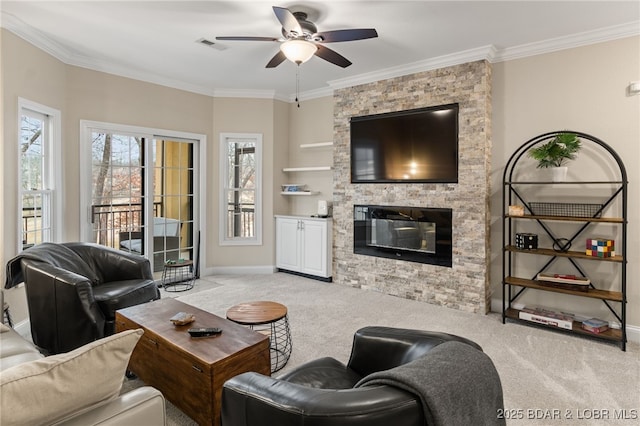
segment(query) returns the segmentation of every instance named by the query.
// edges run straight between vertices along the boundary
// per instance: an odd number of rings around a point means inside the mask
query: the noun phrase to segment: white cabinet
[[[320,278],[327,281],[332,281],[332,218],[311,218],[296,216],[276,216],[276,267],[282,270]]]

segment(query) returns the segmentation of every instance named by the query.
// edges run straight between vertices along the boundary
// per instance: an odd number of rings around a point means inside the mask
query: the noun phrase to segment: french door
[[[151,261],[154,272],[162,271],[164,263],[181,260],[196,260],[197,207],[200,201],[196,196],[197,176],[194,159],[198,149],[198,140],[153,135],[109,128],[87,127],[84,132],[91,156],[90,169],[86,171],[90,188],[84,190],[88,195],[88,222],[85,240],[145,256]]]

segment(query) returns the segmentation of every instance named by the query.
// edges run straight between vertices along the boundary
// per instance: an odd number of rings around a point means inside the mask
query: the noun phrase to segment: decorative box
[[[515,242],[516,247],[520,249],[525,249],[529,250],[538,248],[538,238],[537,234],[527,233],[516,233]]]
[[[615,241],[613,240],[598,238],[592,239],[586,239],[586,255],[594,257],[602,257],[606,258],[615,256]]]

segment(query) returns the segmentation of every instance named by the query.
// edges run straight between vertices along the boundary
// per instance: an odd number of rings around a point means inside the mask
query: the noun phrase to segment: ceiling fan
[[[280,65],[286,58],[299,65],[305,62],[315,55],[329,62],[344,68],[352,64],[349,60],[333,50],[326,47],[322,43],[340,42],[374,38],[378,36],[376,29],[346,29],[322,32],[318,32],[315,24],[307,20],[307,12],[292,12],[286,8],[273,6],[273,10],[282,27],[282,34],[284,38],[244,36],[228,36],[216,37],[217,40],[244,41],[262,41],[281,42],[280,51],[267,63],[266,68],[273,68]]]

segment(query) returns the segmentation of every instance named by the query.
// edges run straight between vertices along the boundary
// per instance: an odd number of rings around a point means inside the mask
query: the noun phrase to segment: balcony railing
[[[227,236],[231,237],[242,238],[253,237],[255,233],[255,211],[254,204],[240,204],[228,203],[227,220]]]
[[[119,247],[119,233],[138,231],[142,229],[142,220],[143,212],[141,203],[132,204],[123,203],[121,204],[99,204],[91,206],[91,220],[95,234],[95,242],[115,248]],[[253,204],[243,204],[236,206],[230,202],[228,210],[228,224],[227,235],[234,237],[253,237],[255,233],[255,210]],[[23,222],[23,244],[25,248],[41,242],[37,240],[39,233],[35,232],[41,225],[42,216],[40,208],[23,208],[22,218]],[[163,206],[161,202],[155,202],[153,208],[155,217],[162,216]]]
[[[119,238],[120,232],[130,232],[142,230],[143,207],[142,203],[123,203],[121,204],[99,204],[91,206],[91,220],[95,235],[95,242],[107,246],[117,248],[119,247]],[[155,202],[153,206],[154,216],[162,216],[163,206],[161,202]]]
[[[23,207],[22,212],[22,236],[23,250],[34,245],[42,242],[42,211],[41,207]]]

